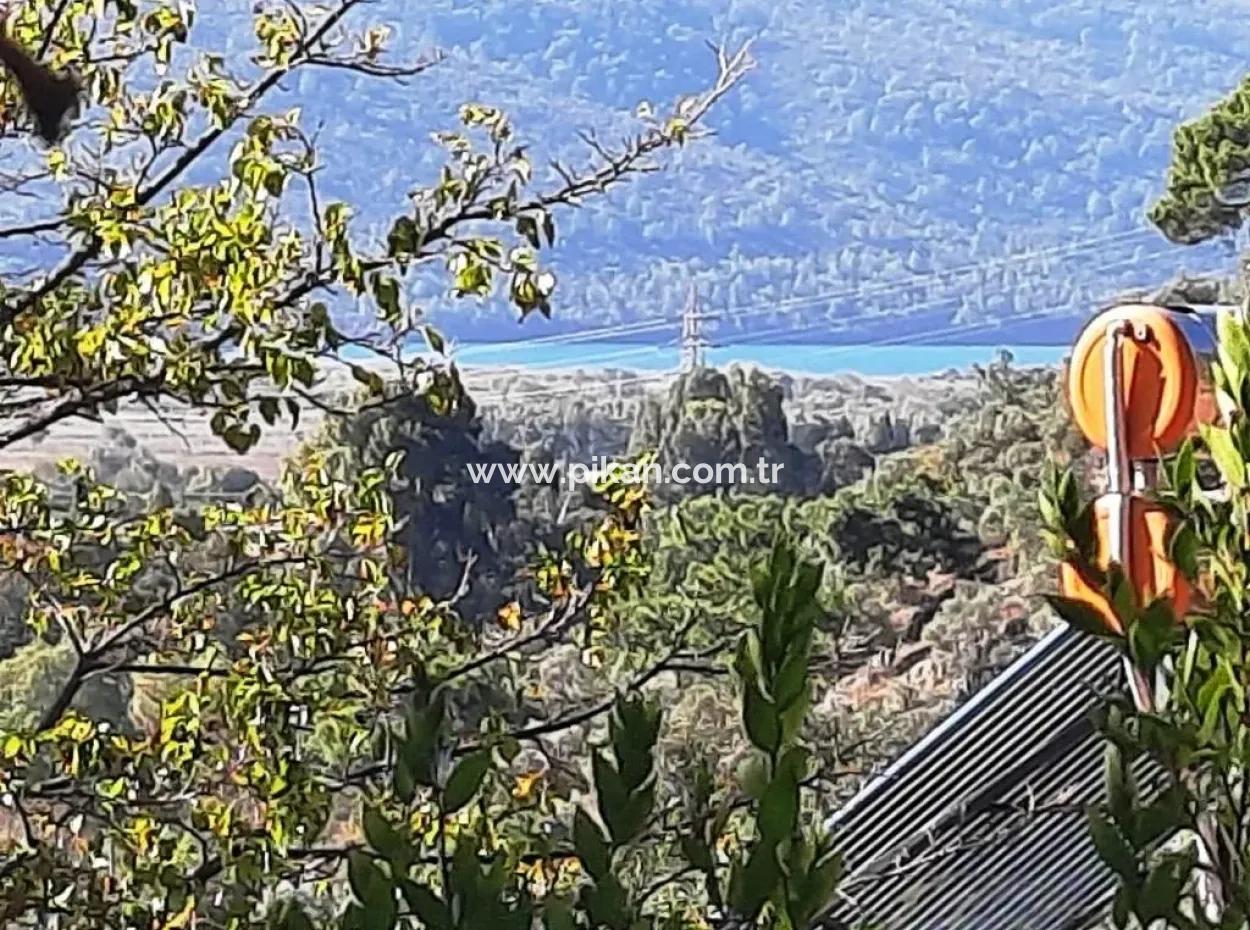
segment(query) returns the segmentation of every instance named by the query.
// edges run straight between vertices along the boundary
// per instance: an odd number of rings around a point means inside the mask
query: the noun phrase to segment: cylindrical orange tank
[[[1119,324],[1119,406],[1122,444],[1128,463],[1154,460],[1172,452],[1203,423],[1213,423],[1222,418],[1210,372],[1216,349],[1217,314],[1228,309],[1126,304],[1108,309],[1090,321],[1077,340],[1065,376],[1068,400],[1077,426],[1094,447],[1108,450],[1108,341],[1111,326]],[[1120,530],[1114,520],[1121,500],[1124,519],[1125,571],[1142,607],[1160,597],[1167,597],[1177,618],[1184,617],[1193,604],[1194,591],[1169,558],[1170,517],[1162,507],[1133,492],[1118,499],[1113,492],[1095,501],[1096,566],[1106,571]],[[1061,592],[1092,606],[1112,630],[1123,632],[1105,594],[1071,564],[1061,566]]]
[[[1169,516],[1161,506],[1137,495],[1126,497],[1130,562],[1125,571],[1137,594],[1139,605],[1143,607],[1160,597],[1168,598],[1176,618],[1183,618],[1193,602],[1193,591],[1189,582],[1168,558],[1171,524]],[[1065,563],[1060,566],[1060,589],[1063,596],[1084,602],[1098,611],[1111,630],[1122,633],[1123,629],[1105,594],[1073,566]],[[1111,520],[1114,509],[1112,497],[1108,495],[1095,501],[1096,567],[1105,572],[1110,563],[1110,541],[1115,530]]]
[[[1109,324],[1120,321],[1130,324],[1131,334],[1123,339],[1121,351],[1122,388],[1121,395],[1127,450],[1130,460],[1156,459],[1173,451],[1202,423],[1213,423],[1219,415],[1210,375],[1210,361],[1215,349],[1215,309],[1205,312],[1186,307],[1166,307],[1147,304],[1126,304],[1110,308],[1093,319],[1080,334],[1066,369],[1066,391],[1076,425],[1090,442],[1098,448],[1107,449],[1105,389],[1105,346]]]

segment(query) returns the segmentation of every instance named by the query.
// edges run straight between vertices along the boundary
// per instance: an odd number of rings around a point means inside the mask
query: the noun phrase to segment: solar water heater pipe
[[[1146,334],[1135,332],[1133,324],[1123,319],[1115,319],[1109,324],[1104,342],[1104,409],[1107,420],[1106,429],[1107,470],[1111,537],[1109,541],[1110,562],[1119,566],[1127,578],[1131,570],[1131,545],[1129,496],[1132,492],[1133,476],[1127,440],[1122,388],[1124,377],[1121,348],[1124,338],[1144,339]],[[1127,680],[1136,705],[1143,713],[1153,709],[1152,688],[1139,668],[1126,655],[1124,664]]]

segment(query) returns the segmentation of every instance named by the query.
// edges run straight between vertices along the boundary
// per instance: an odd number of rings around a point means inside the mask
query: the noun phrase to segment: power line
[[[1092,245],[1128,240],[1150,234],[1150,230],[1142,229],[1112,234],[1026,252],[1017,253],[953,268],[919,274],[908,280],[898,280],[822,294],[791,298],[739,308],[728,308],[713,315],[724,316],[732,314],[738,319],[782,309],[789,309],[841,299],[889,293],[913,288],[950,275],[960,275],[1048,257],[1067,257],[1067,253],[1084,251]]]
[[[590,364],[598,365],[606,362],[668,350],[678,345],[678,339],[670,339],[661,343],[636,346],[627,349],[615,350],[606,354],[597,354],[578,359],[576,363],[577,368]],[[477,368],[516,367],[538,370],[548,370],[552,368],[568,368],[570,364],[560,363],[549,365],[526,365],[522,363],[502,363],[484,362],[459,366],[466,370]]]
[[[893,318],[904,319],[916,311],[930,309],[955,300],[957,297],[944,297],[936,300],[911,305],[897,313],[884,313],[863,315],[834,321],[840,324],[834,331],[841,332],[848,328],[846,324],[868,321],[873,322],[883,322]],[[725,346],[754,344],[760,342],[761,338],[771,335],[805,333],[828,326],[830,321],[823,320],[797,328],[783,327],[752,333],[746,333],[738,339],[726,341]],[[1132,266],[1141,261],[1162,257],[1168,250],[1161,250],[1142,256],[1135,256],[1099,266],[1093,270],[1101,273],[1115,270],[1123,266]],[[1019,321],[1017,317],[1010,315],[988,322],[987,326]],[[871,347],[876,343],[870,341],[854,344],[858,347]],[[933,330],[932,334],[939,334],[946,330]],[[1006,296],[1009,292],[1001,292],[999,296]]]
[[[504,351],[511,349],[527,349],[533,346],[549,344],[572,343],[583,341],[602,341],[595,338],[599,336],[622,335],[631,335],[653,330],[676,327],[680,322],[680,317],[667,317],[661,319],[620,324],[605,327],[595,328],[496,343],[468,345],[457,349],[453,348],[454,352],[460,355],[470,355],[474,353]]]
[[[687,306],[682,318],[681,349],[681,369],[686,372],[704,367],[706,349],[710,346],[703,335],[701,325],[704,317],[700,311],[697,294],[691,285]]]
[[[895,337],[857,342],[853,345],[831,345],[815,352],[820,356],[841,354],[879,347],[914,344],[930,336],[945,336],[967,334],[1015,322],[1045,319],[1056,314],[1046,311],[1010,315],[993,320],[943,326]],[[740,340],[727,342],[720,347],[757,344],[762,337],[770,335],[795,335],[824,327],[826,322],[802,326],[781,326],[753,334]],[[548,396],[559,396],[584,390],[583,386],[560,386],[508,395],[505,390],[489,392],[511,400],[522,400]],[[672,346],[671,341],[663,346],[642,346],[637,349],[619,351],[603,356],[588,356],[579,361],[579,367],[613,359],[667,349]],[[1094,271],[1110,271],[1122,266],[1129,266],[1167,254],[1165,249],[1147,255],[1135,256],[1095,267]],[[616,386],[671,377],[669,372],[656,372],[652,374],[611,381],[608,386]],[[1106,297],[1091,300],[1073,301],[1058,308],[1072,311],[1089,308],[1090,303],[1104,301]],[[951,296],[942,299],[909,306],[911,311],[950,302]],[[1012,291],[1002,291],[1004,296]]]
[[[1067,257],[1068,253],[1078,253],[1094,245],[1127,241],[1152,234],[1151,230],[1143,228],[1079,240],[1060,245],[1011,254],[951,268],[919,274],[905,280],[897,280],[846,289],[731,307],[703,315],[707,319],[724,318],[743,319],[780,310],[792,310],[840,299],[882,295],[934,283],[944,278],[1050,257],[1055,258]],[[598,341],[603,337],[640,334],[656,330],[675,327],[681,322],[681,316],[672,316],[521,339],[481,346],[470,345],[454,351],[459,356],[482,352],[493,353],[527,349],[540,345]]]
[[[922,342],[925,337],[942,334],[957,333],[966,334],[999,325],[997,321],[990,323],[971,324],[915,333],[897,339],[877,341],[860,345],[830,347],[831,354],[840,352],[859,351],[870,348],[884,348]],[[496,395],[503,400],[511,401],[545,399],[577,393],[585,393],[585,385],[563,385],[559,387],[511,394],[504,392],[483,392],[482,396]],[[628,385],[671,379],[675,377],[674,372],[666,371],[617,379],[601,386],[613,389]],[[1016,321],[1057,317],[1086,305],[1082,303],[1073,303],[1019,316]],[[834,377],[837,373],[827,373],[827,377]]]

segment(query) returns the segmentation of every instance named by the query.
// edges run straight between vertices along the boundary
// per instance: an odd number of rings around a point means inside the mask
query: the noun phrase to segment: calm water
[[[709,361],[716,366],[738,362],[797,372],[824,374],[852,372],[867,375],[922,375],[994,362],[1000,349],[990,346],[867,345],[863,346],[779,345],[756,344],[732,346],[708,351]],[[526,345],[522,343],[480,344],[461,344],[452,350],[453,358],[463,367],[515,365],[538,368],[584,368],[607,367],[653,370],[674,369],[679,363],[679,350],[673,345],[654,346],[601,342]],[[1007,347],[1018,366],[1052,365],[1062,361],[1071,348],[1067,345]]]

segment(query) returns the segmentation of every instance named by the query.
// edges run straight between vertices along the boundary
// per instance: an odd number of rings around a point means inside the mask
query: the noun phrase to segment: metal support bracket
[[[1145,342],[1149,336],[1144,327],[1121,319],[1112,321],[1108,326],[1104,346],[1104,409],[1106,417],[1108,498],[1110,510],[1111,536],[1109,548],[1110,561],[1128,575],[1131,563],[1131,546],[1129,497],[1133,491],[1134,476],[1128,448],[1122,387],[1124,378],[1121,350],[1125,337]],[[1124,663],[1127,681],[1135,703],[1139,710],[1146,712],[1153,709],[1153,689],[1141,670],[1125,656]]]

